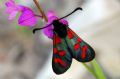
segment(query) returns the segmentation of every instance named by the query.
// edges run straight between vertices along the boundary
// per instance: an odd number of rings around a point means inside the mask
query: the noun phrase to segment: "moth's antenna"
[[[73,11],[67,15],[63,17],[58,19],[59,20],[60,20],[69,16],[78,10],[84,10],[80,7],[77,8]]]
[[[61,18],[60,18],[56,20],[60,20],[69,16],[78,10],[83,10],[81,9],[83,8],[79,7],[77,8],[73,11],[67,15]],[[41,30],[50,26],[52,23],[50,23],[50,24],[42,28],[37,28],[33,29],[33,35],[37,30]]]
[[[50,24],[46,26],[41,28],[37,28],[33,29],[33,33],[34,35],[37,30],[41,30],[50,26],[52,23],[50,23]]]

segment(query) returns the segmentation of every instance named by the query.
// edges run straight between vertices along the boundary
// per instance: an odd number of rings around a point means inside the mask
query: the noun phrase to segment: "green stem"
[[[98,78],[99,79],[106,79],[106,77],[102,70],[100,66],[95,59],[91,62],[91,63],[93,67],[93,69]]]
[[[87,65],[88,64],[82,63],[87,70],[97,79],[97,76],[92,69],[93,68],[91,68]]]
[[[83,65],[85,66],[86,69],[97,79],[106,79],[105,74],[103,72],[101,68],[95,59],[91,62],[92,67],[90,67],[87,64],[83,63]],[[93,68],[92,68],[93,67]]]

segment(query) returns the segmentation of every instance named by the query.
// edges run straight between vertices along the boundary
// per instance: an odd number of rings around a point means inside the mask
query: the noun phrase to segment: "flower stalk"
[[[41,6],[38,1],[39,0],[33,0],[37,7],[42,16],[47,23],[48,21],[48,19]]]

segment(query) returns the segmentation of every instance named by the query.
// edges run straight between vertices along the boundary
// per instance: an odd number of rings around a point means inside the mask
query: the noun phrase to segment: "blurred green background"
[[[74,59],[71,68],[64,74],[59,76],[54,74],[52,70],[51,62],[52,58],[52,40],[48,39],[47,37],[43,35],[42,31],[38,32],[35,35],[31,33],[33,28],[22,27],[20,27],[17,23],[17,19],[12,21],[8,21],[8,14],[5,13],[5,2],[8,0],[0,0],[0,79],[95,79],[83,66],[83,65],[75,60]],[[120,26],[120,0],[39,0],[42,6],[45,11],[46,14],[48,12],[47,11],[52,9],[56,11],[57,15],[60,17],[64,16],[74,10],[78,6],[83,8],[82,12],[79,11],[67,18],[70,28],[74,30],[81,38],[87,42],[95,49],[96,53],[96,58],[101,66],[107,77],[107,79],[120,79]],[[33,1],[31,0],[15,0],[20,4],[28,6],[33,9],[38,15],[39,13]],[[42,21],[40,20],[39,22],[34,28],[38,27],[42,27],[43,25]]]

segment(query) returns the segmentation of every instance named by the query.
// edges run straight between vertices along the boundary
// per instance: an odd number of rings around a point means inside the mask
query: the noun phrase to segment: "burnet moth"
[[[69,25],[66,25],[60,22],[60,20],[67,17],[72,14],[78,10],[82,10],[83,9],[79,7],[74,10],[74,11],[67,15],[52,22],[47,26],[42,28],[35,28],[33,31],[34,34],[35,32],[35,31],[43,29],[49,27],[51,25],[55,26],[54,27],[53,32],[54,33],[53,38],[53,54],[52,65],[53,71],[57,74],[62,74],[67,71],[70,67],[72,62],[72,58],[73,58],[80,62],[88,62],[94,59],[95,57],[95,53],[92,47],[89,45],[84,41],[74,32],[67,26]]]

